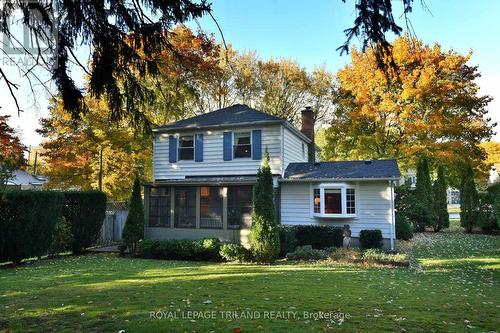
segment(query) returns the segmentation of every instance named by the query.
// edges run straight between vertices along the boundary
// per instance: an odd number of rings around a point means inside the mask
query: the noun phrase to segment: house
[[[23,190],[27,189],[34,190],[38,189],[42,189],[44,184],[49,180],[46,177],[39,175],[29,173],[23,170],[14,170],[11,176],[8,180],[6,186],[13,188],[18,188]]]
[[[282,224],[318,224],[339,226],[350,225],[354,242],[362,229],[381,229],[386,247],[393,247],[395,236],[394,207],[394,187],[400,176],[396,160],[324,162],[316,162],[315,146],[312,139],[314,126],[312,109],[306,108],[302,113],[302,127],[300,131],[286,121],[243,105],[238,104],[198,116],[168,124],[154,130],[153,161],[154,182],[145,185],[146,238],[161,239],[217,237],[223,240],[247,244],[251,222],[252,204],[252,189],[265,149],[269,153],[271,170],[273,174],[278,222]]]

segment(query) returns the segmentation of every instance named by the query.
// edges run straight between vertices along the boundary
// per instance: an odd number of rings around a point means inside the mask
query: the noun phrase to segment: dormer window
[[[235,132],[234,134],[234,138],[233,143],[234,141],[233,150],[234,158],[248,158],[252,157],[251,133],[252,132]]]
[[[336,184],[320,184],[313,189],[312,198],[312,207],[314,216],[326,218],[347,218],[356,216],[356,193],[355,186],[343,183]]]
[[[179,139],[179,160],[194,160],[194,136],[192,135],[188,135],[186,136],[180,136]]]

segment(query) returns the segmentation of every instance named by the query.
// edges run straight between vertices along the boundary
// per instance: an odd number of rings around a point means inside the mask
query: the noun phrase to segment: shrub
[[[461,185],[460,200],[461,198],[461,209],[460,218],[461,226],[465,228],[466,232],[470,233],[476,224],[479,213],[479,199],[478,194],[474,180],[474,174],[471,166],[468,166],[464,173],[462,174]]]
[[[396,234],[396,238],[399,239],[405,240],[409,240],[413,237],[413,233],[412,226],[407,217],[398,212],[397,211],[395,220]]]
[[[250,234],[250,243],[252,252],[256,261],[269,263],[273,261],[278,257],[280,250],[280,243],[279,232],[275,216],[273,177],[271,171],[269,164],[269,154],[266,150],[262,164],[257,174],[257,181],[254,188],[253,199],[254,208],[252,216],[252,222]]]
[[[417,167],[417,180],[415,190],[415,204],[413,218],[414,227],[416,231],[424,231],[426,226],[430,226],[433,225],[435,217],[434,210],[432,185],[431,182],[428,161],[425,157],[419,160]]]
[[[93,244],[97,240],[103,222],[105,217],[106,205],[106,196],[103,192],[91,191],[69,191],[64,193],[63,217],[71,224],[71,231],[73,236],[71,248],[74,253],[80,253]]]
[[[332,260],[337,261],[351,261],[359,258],[361,255],[360,251],[355,249],[347,248],[338,248],[331,252],[330,257]]]
[[[295,227],[295,235],[297,241],[297,245],[311,245],[315,249],[323,249],[329,247],[342,247],[343,239],[343,232],[342,228],[330,226],[316,225],[300,225]]]
[[[129,212],[126,221],[125,226],[122,232],[122,237],[125,243],[132,253],[136,253],[136,245],[139,240],[143,239],[144,235],[144,209],[142,201],[141,194],[140,182],[137,176],[134,181],[132,194],[131,195]]]
[[[142,240],[138,242],[137,255],[142,258],[164,259],[173,260],[189,260],[220,261],[220,257],[219,253],[220,249],[220,244],[219,240],[210,238],[211,239],[191,240],[187,239],[173,240]]]
[[[52,241],[51,245],[48,252],[52,255],[62,252],[70,250],[72,239],[71,226],[69,222],[62,216],[60,216],[55,225]]]
[[[368,260],[385,263],[403,263],[408,262],[408,255],[400,253],[393,254],[389,253],[387,253],[379,249],[367,249],[363,254],[363,259]]]
[[[382,232],[379,230],[361,230],[360,234],[359,235],[359,239],[360,245],[362,249],[381,248],[382,248],[383,244]]]
[[[280,257],[284,258],[288,252],[289,253],[290,253],[294,251],[297,246],[296,231],[297,230],[296,226],[285,225],[281,225],[280,228]]]
[[[490,232],[497,228],[497,222],[495,216],[494,200],[489,192],[479,192],[478,195],[478,202],[479,206],[478,208],[479,212],[477,225],[485,232]]]
[[[296,260],[323,260],[329,257],[329,252],[325,250],[315,249],[309,246],[298,246],[294,252],[290,253],[287,254],[287,259]]]
[[[395,190],[395,208],[397,213],[406,216],[408,219],[413,209],[413,205],[415,201],[415,191],[411,187],[409,183],[404,184],[396,187]]]
[[[251,251],[239,244],[232,243],[228,243],[221,246],[220,251],[220,255],[224,260],[229,261],[247,262],[252,260],[252,255]]]
[[[491,199],[492,204],[493,208],[493,212],[496,222],[495,230],[496,229],[500,229],[500,183],[495,183],[497,184],[490,185],[487,190]]]
[[[38,257],[47,254],[49,248],[52,242],[52,238],[56,222],[60,217],[63,198],[61,192],[51,191],[10,190],[0,193],[0,262],[5,261],[11,261],[18,262],[25,258]]]
[[[449,215],[447,207],[447,196],[446,189],[447,187],[444,174],[444,167],[439,165],[438,169],[437,178],[433,185],[434,203],[434,219],[432,225],[433,229],[437,232],[444,228],[449,228]]]

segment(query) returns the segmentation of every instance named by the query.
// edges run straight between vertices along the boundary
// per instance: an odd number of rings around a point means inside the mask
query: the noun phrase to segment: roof
[[[33,175],[26,172],[22,170],[17,170],[13,171],[12,176],[8,181],[7,185],[29,185],[40,186],[47,182],[47,178],[39,175]]]
[[[150,186],[163,185],[215,185],[238,184],[254,184],[256,181],[256,176],[204,176],[200,177],[188,177],[181,179],[175,179],[155,180],[155,183],[145,184]]]
[[[285,180],[310,180],[319,179],[323,180],[328,179],[388,179],[400,177],[400,172],[396,160],[363,160],[359,161],[343,161],[327,162],[305,163],[290,163],[286,169],[284,176]]]
[[[160,131],[183,130],[211,128],[231,127],[240,126],[252,126],[258,124],[280,124],[285,126],[306,142],[311,143],[310,139],[302,133],[295,127],[285,120],[269,114],[254,109],[244,104],[234,104],[234,105],[190,118],[177,121],[153,129],[153,131]]]

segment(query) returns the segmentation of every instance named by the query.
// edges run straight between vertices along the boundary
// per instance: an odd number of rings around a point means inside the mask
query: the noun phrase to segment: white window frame
[[[311,187],[311,192],[310,196],[311,200],[311,214],[313,217],[328,218],[349,218],[356,217],[359,208],[358,201],[358,189],[356,185],[354,185],[343,183],[332,183],[328,184],[321,184],[315,185]],[[343,213],[337,214],[325,213],[325,190],[341,190],[341,212]],[[346,189],[354,189],[355,203],[355,213],[351,214],[347,214],[347,202]],[[320,192],[320,213],[314,212],[314,190],[319,188]]]
[[[232,132],[232,146],[231,144],[232,154],[233,160],[238,159],[238,160],[245,159],[252,159],[252,157],[254,146],[253,148],[252,130],[241,130],[243,131]],[[250,144],[251,148],[250,155],[249,157],[236,157],[235,154],[235,150],[236,142],[235,138],[236,134],[240,134],[242,133],[249,133],[250,137]]]

